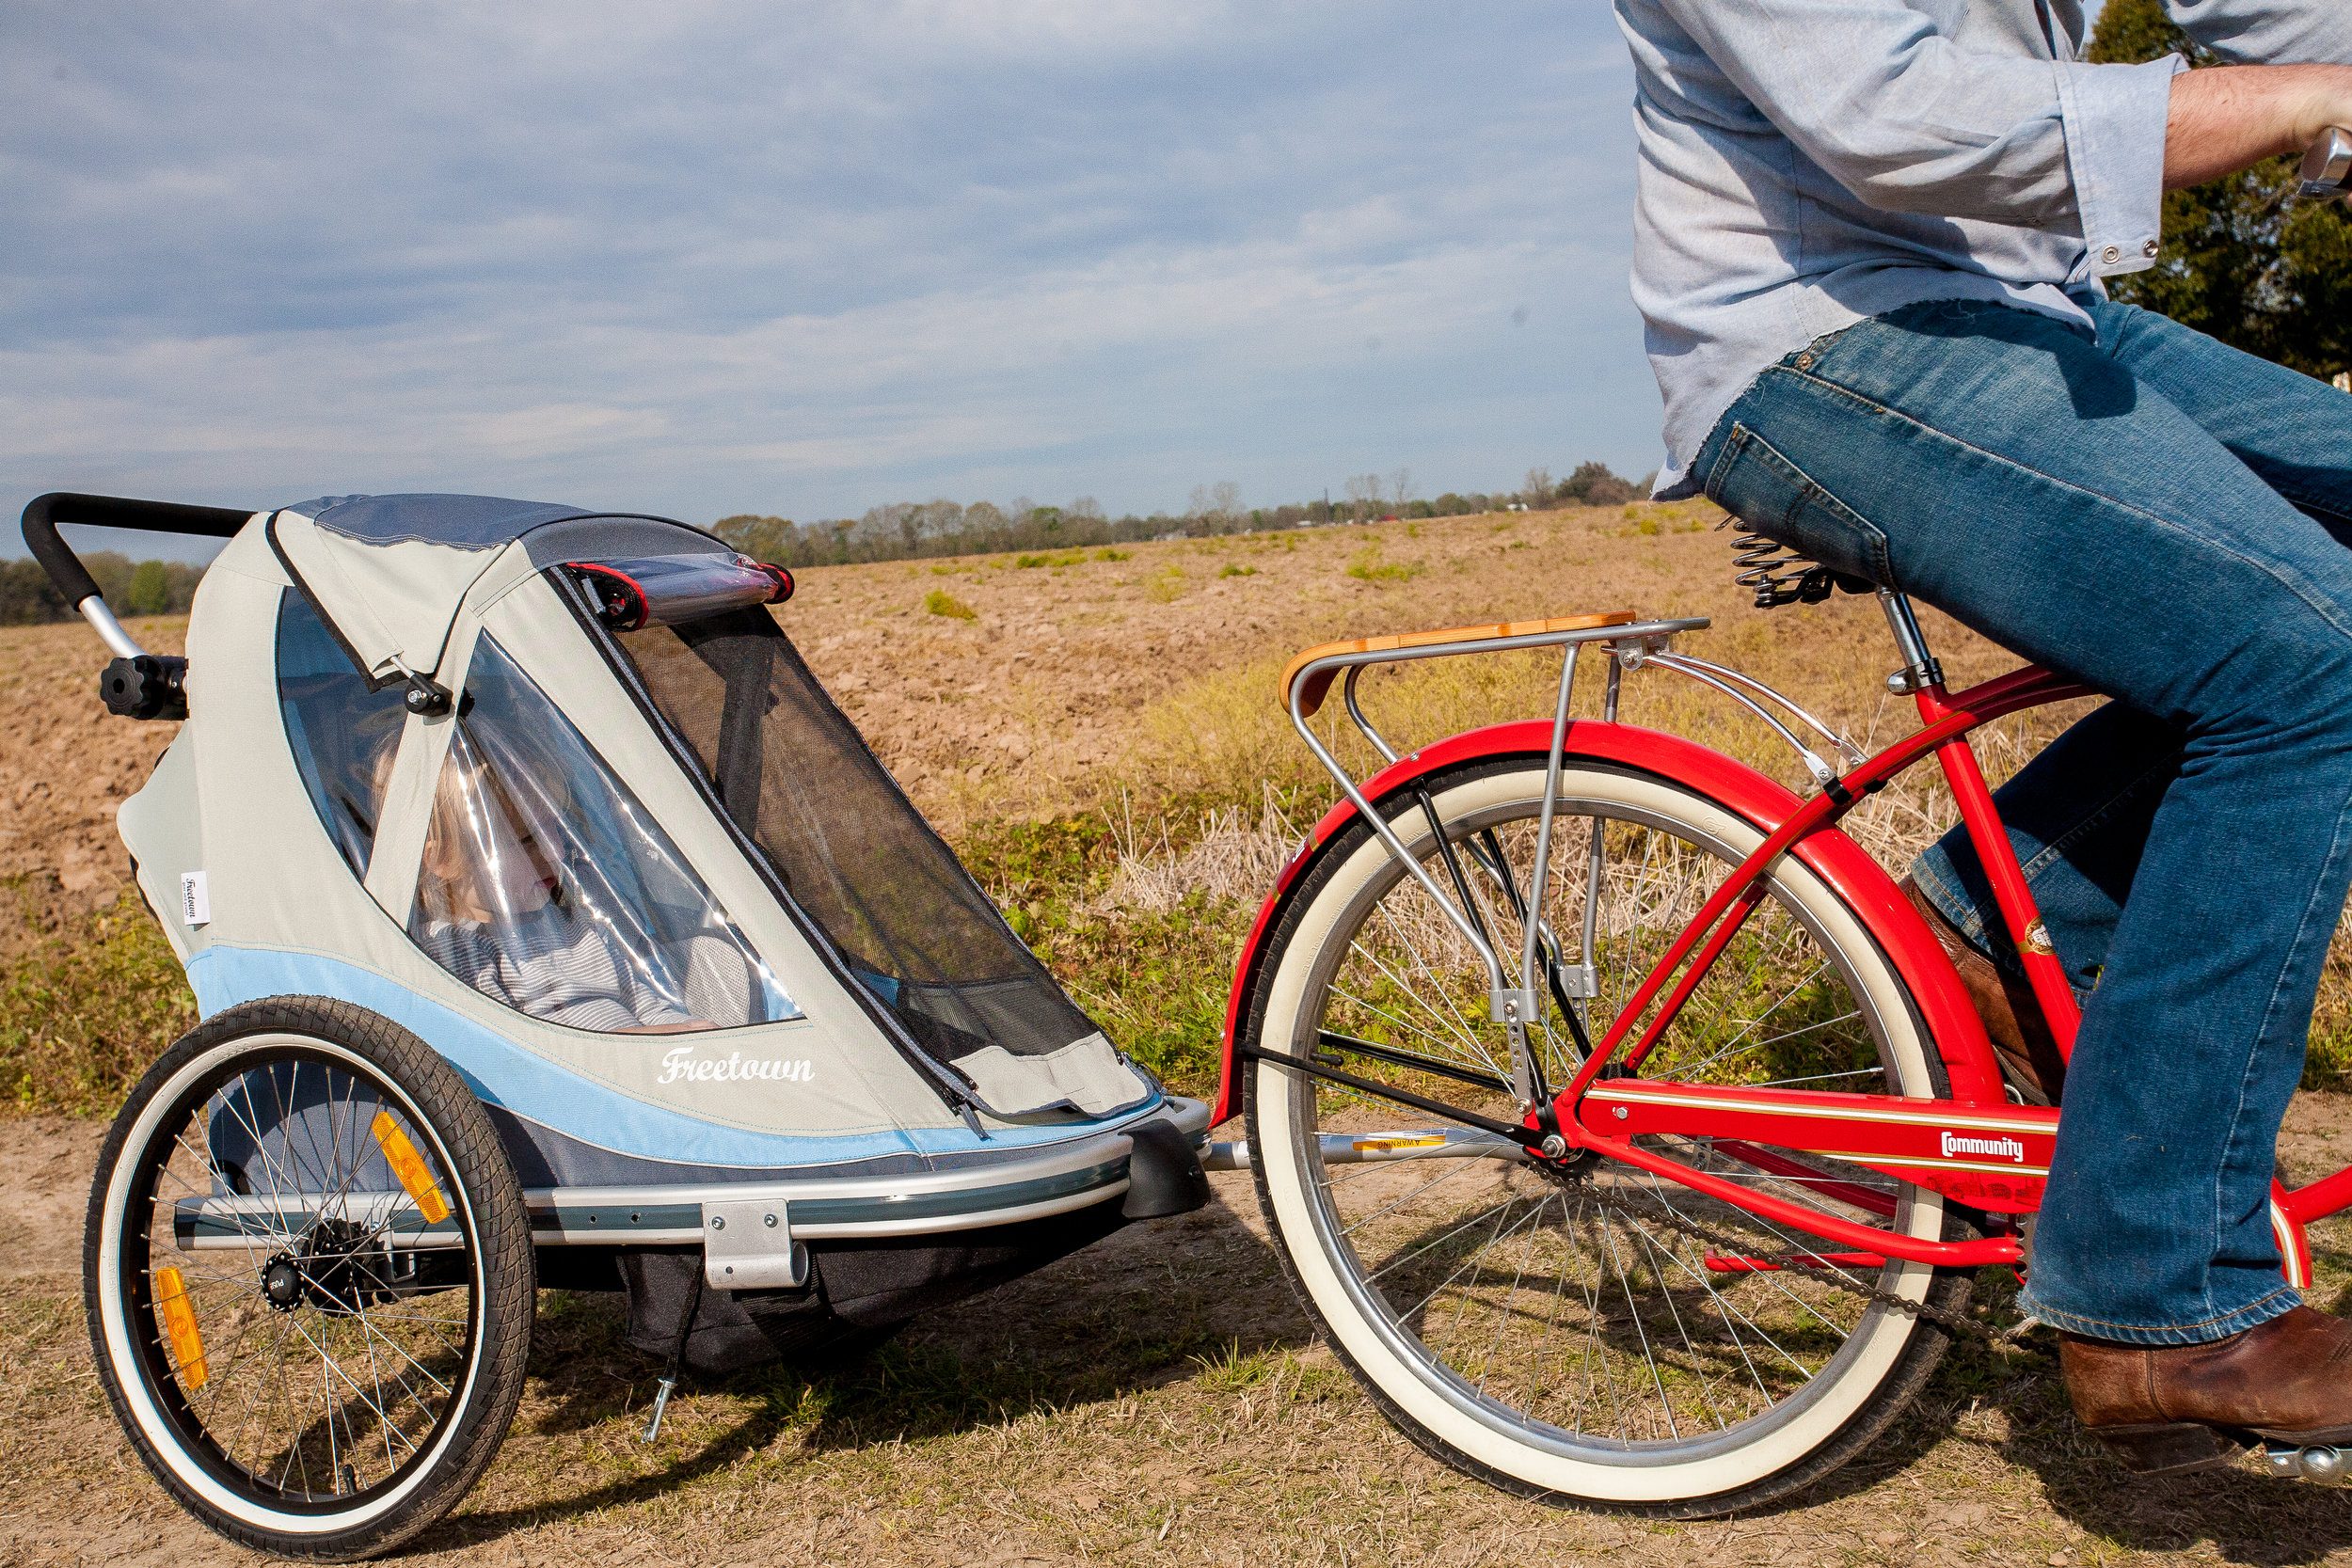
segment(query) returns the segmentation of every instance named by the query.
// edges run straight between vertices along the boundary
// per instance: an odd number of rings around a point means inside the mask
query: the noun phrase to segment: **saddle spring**
[[[1735,516],[1727,516],[1721,526],[1735,525],[1740,531],[1734,534],[1736,582],[1753,591],[1756,609],[1767,610],[1792,603],[1823,603],[1836,588],[1851,593],[1872,592],[1875,586],[1867,580],[1837,572],[1796,552],[1792,547],[1755,531],[1752,527]]]

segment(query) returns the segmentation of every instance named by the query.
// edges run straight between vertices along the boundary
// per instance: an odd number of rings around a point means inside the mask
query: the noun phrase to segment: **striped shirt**
[[[421,922],[414,935],[424,951],[445,969],[481,992],[536,1018],[584,1030],[606,1032],[699,1022],[725,1028],[755,1022],[748,961],[732,944],[711,936],[694,939],[684,953],[632,951],[604,922],[553,904],[501,926],[431,919]]]

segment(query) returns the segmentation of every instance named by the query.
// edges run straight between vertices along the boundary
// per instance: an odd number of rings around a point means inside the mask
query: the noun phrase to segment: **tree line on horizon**
[[[149,560],[135,562],[119,551],[84,552],[80,558],[115,615],[186,614],[204,568],[182,562]],[[40,624],[72,619],[73,613],[37,562],[27,557],[0,562],[0,625]]]
[[[1349,479],[1342,499],[1245,509],[1238,485],[1229,482],[1196,487],[1184,513],[1110,517],[1093,498],[1082,497],[1062,507],[1040,505],[1023,497],[1005,509],[984,500],[967,506],[946,499],[874,507],[861,517],[798,526],[788,519],[745,514],[719,519],[712,531],[749,555],[793,568],[934,556],[1030,550],[1375,520],[1387,516],[1433,517],[1522,507],[1538,510],[1570,504],[1621,504],[1645,490],[1615,475],[1601,462],[1585,462],[1565,481],[1554,481],[1548,468],[1531,469],[1518,491],[1417,498],[1409,468]],[[203,567],[153,560],[135,562],[117,551],[96,551],[81,556],[107,605],[119,616],[187,613]],[[0,562],[0,625],[43,624],[70,620],[73,613],[36,561],[24,558]]]
[[[1343,484],[1343,498],[1247,508],[1239,486],[1231,481],[1195,487],[1184,512],[1110,516],[1092,497],[1080,497],[1064,506],[1041,505],[1025,497],[1003,508],[984,499],[966,505],[946,498],[872,507],[860,517],[803,523],[747,513],[721,518],[712,531],[748,555],[793,568],[962,555],[1008,553],[1369,522],[1388,517],[1422,518],[1474,515],[1508,509],[1548,510],[1569,505],[1621,505],[1647,493],[1647,482],[1628,482],[1599,461],[1586,461],[1560,481],[1546,467],[1532,468],[1517,490],[1419,497],[1409,468],[1351,477]]]

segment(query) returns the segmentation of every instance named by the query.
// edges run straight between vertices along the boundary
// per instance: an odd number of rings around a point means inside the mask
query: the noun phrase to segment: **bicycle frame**
[[[1509,1032],[1513,1074],[1481,1085],[1510,1092],[1524,1115],[1517,1125],[1483,1117],[1279,1051],[1234,1048],[1249,953],[1237,975],[1220,1119],[1236,1108],[1234,1054],[1244,1053],[1457,1118],[1485,1133],[1428,1152],[1443,1157],[1565,1157],[1584,1148],[1879,1261],[1886,1257],[1958,1268],[2022,1261],[2022,1229],[2010,1220],[2039,1208],[2060,1113],[1999,1099],[1998,1077],[1954,1071],[1955,1098],[1937,1100],[1678,1083],[1626,1075],[1642,1065],[1757,902],[1749,895],[1785,855],[1811,858],[1847,815],[1901,772],[1933,755],[1950,789],[2060,1053],[2070,1057],[2081,1015],[1967,737],[1981,725],[2036,707],[2096,693],[2033,665],[1953,694],[1904,597],[1883,590],[1879,598],[1905,663],[1888,685],[1915,698],[1923,729],[1869,757],[1784,696],[1744,675],[1669,651],[1672,637],[1708,623],[1591,617],[1328,646],[1301,656],[1283,679],[1294,724],[1347,798],[1334,815],[1359,816],[1482,958],[1488,976],[1492,1020]],[[1524,920],[1524,946],[1506,963],[1473,913],[1454,849],[1438,834],[1443,871],[1462,897],[1451,899],[1307,722],[1340,671],[1348,716],[1384,759],[1400,760],[1356,703],[1357,677],[1371,663],[1545,646],[1564,648],[1530,887],[1506,891],[1520,909],[1541,911],[1579,647],[1603,642],[1610,661],[1602,727],[1615,729],[1621,673],[1654,663],[1731,696],[1796,751],[1820,791],[1789,811],[1715,891],[1588,1050],[1572,1081],[1555,1091],[1544,1084],[1524,1031],[1540,1013],[1539,961],[1556,994],[1591,996],[1592,911],[1588,894],[1581,975],[1561,963],[1547,923]],[[1762,1168],[1817,1178],[1819,1174],[1756,1144],[1820,1153],[1939,1192],[2011,1227],[1975,1241],[1941,1242],[1892,1234],[1743,1187],[1633,1143],[1644,1133],[1703,1138]],[[2271,1212],[2290,1284],[2310,1278],[2306,1224],[2352,1206],[2352,1166],[2292,1193],[2274,1183]],[[1764,705],[1768,702],[1830,745],[1848,768],[1839,773]],[[1857,1186],[1836,1195],[1867,1212],[1893,1212],[1884,1196]],[[1328,817],[1285,871],[1282,886],[1332,834]],[[1928,1007],[1931,1029],[1979,1027]],[[1277,889],[1249,941],[1253,951],[1282,894]],[[1772,1266],[1732,1258],[1709,1262],[1725,1270]],[[1956,989],[1957,977],[1939,949],[1932,958]]]

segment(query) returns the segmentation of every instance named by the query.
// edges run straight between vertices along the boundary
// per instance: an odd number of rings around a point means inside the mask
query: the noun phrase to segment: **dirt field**
[[[1878,1455],[1786,1507],[1733,1521],[1674,1527],[1555,1511],[1509,1499],[1428,1461],[1387,1426],[1310,1336],[1269,1256],[1246,1176],[1219,1176],[1212,1209],[1144,1226],[909,1332],[872,1361],[813,1384],[773,1370],[691,1388],[656,1448],[636,1442],[658,1368],[623,1343],[616,1297],[546,1294],[522,1416],[484,1485],[410,1555],[502,1565],[618,1560],[695,1564],[1160,1561],[1221,1564],[1623,1560],[1667,1563],[2352,1561],[2352,1494],[2274,1482],[2247,1469],[2156,1489],[2132,1485],[2071,1423],[2046,1336],[2008,1351],[1963,1347]],[[1259,832],[1265,780],[1294,816],[1321,802],[1271,702],[1273,674],[1295,647],[1331,637],[1608,608],[1718,617],[1690,650],[1770,675],[1858,735],[1909,727],[1877,685],[1893,659],[1866,601],[1759,615],[1743,608],[1709,513],[1632,509],[1132,547],[1125,557],[1022,569],[1004,560],[812,571],[786,624],[919,802],[953,832],[986,835],[993,823],[1107,812],[1135,849],[1116,879],[1085,895],[1113,911],[1247,864],[1280,834]],[[169,1506],[119,1440],[89,1368],[78,1292],[78,1230],[99,1122],[21,1116],[0,1131],[0,1563],[101,1560],[183,1566],[243,1560]],[[96,713],[94,639],[73,626],[0,630],[0,875],[21,890],[28,915],[0,929],[0,965],[113,901],[124,870],[110,816],[168,736]],[[1406,742],[1540,702],[1534,668],[1372,687],[1374,712]],[[2306,1093],[2293,1114],[2283,1160],[2303,1180],[2352,1157],[2352,1098]],[[1639,678],[1629,682],[1629,717],[1697,733],[1786,771],[1762,736]],[[1863,837],[1893,858],[1946,821],[1931,793],[1888,794]],[[2352,1232],[2330,1225],[2319,1237],[2322,1307],[2352,1307]],[[1993,673],[2003,656],[1939,623],[1931,631],[1956,677]],[[924,610],[934,590],[971,605],[969,622]],[[176,627],[138,627],[151,645],[176,646]]]
[[[1235,748],[1274,741],[1262,771],[1303,780],[1303,752],[1271,703],[1275,673],[1298,647],[1339,637],[1599,610],[1716,616],[1718,627],[1690,645],[1738,663],[1766,649],[1772,675],[1861,729],[1888,705],[1876,682],[1892,662],[1883,628],[1864,600],[1757,615],[1729,578],[1727,535],[1708,531],[1721,513],[1698,505],[1447,519],[1074,551],[1025,569],[1009,556],[808,570],[782,618],[811,664],[920,806],[952,834],[969,822],[1092,810],[1134,788],[1155,809],[1169,796],[1256,796]],[[111,721],[91,696],[103,653],[79,623],[0,630],[0,877],[40,884],[44,900],[81,910],[107,900],[128,874],[112,813],[143,779],[176,726]],[[1957,675],[1997,671],[2006,656],[1948,626],[1938,649]],[[134,621],[131,629],[156,652],[180,651],[184,622]],[[975,619],[928,613],[923,601],[935,590],[963,601]],[[1516,685],[1493,693],[1495,713],[1524,714]]]

